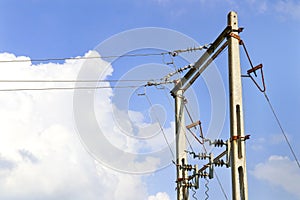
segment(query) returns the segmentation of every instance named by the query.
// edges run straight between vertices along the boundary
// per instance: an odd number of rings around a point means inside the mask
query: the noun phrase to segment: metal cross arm
[[[171,95],[174,97],[179,89],[184,91],[188,89],[189,87],[201,74],[223,50],[227,47],[227,40],[218,50],[218,48],[226,38],[231,31],[232,33],[232,28],[231,26],[227,26],[223,31],[211,45],[201,57],[197,60],[192,68],[186,73],[184,77],[180,79],[180,80],[171,91]]]

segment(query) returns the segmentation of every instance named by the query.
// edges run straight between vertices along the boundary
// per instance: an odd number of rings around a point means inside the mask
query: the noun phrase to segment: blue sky
[[[300,157],[298,115],[300,108],[299,80],[300,72],[299,65],[300,1],[266,0],[225,1],[189,0],[185,1],[173,0],[90,1],[28,0],[21,1],[13,0],[0,0],[0,60],[15,59],[20,56],[31,58],[56,58],[98,55],[91,51],[105,40],[118,33],[136,28],[155,27],[172,29],[191,37],[200,44],[207,44],[214,40],[226,25],[226,16],[230,10],[238,11],[240,25],[245,28],[241,36],[247,46],[254,64],[263,63],[267,92],[298,158]],[[127,191],[133,191],[138,199],[158,200],[175,199],[175,168],[171,165],[154,173],[142,176],[119,173],[104,167],[100,164],[96,163],[81,143],[74,124],[72,102],[72,91],[64,92],[29,92],[0,93],[1,118],[5,125],[0,129],[2,140],[0,151],[0,199],[100,199],[133,199]],[[249,79],[243,79],[245,132],[251,134],[251,139],[247,141],[247,160],[249,191],[249,199],[300,199],[299,186],[300,171],[295,162],[275,120],[263,96]],[[73,79],[77,77],[82,63],[70,60],[51,63],[1,63],[1,79]],[[104,72],[104,77],[118,79],[137,66],[147,63],[157,63],[165,66],[161,57],[147,58],[126,58],[117,60]],[[210,97],[204,82],[201,78],[193,88],[196,94],[204,130],[208,130],[208,123],[210,119]],[[136,123],[151,125],[150,117],[155,118],[155,109],[149,117],[147,100],[142,100],[134,96],[129,104],[130,115]],[[109,113],[105,106],[113,104],[114,91],[102,90],[95,95],[101,109],[96,114],[99,121],[108,119],[102,124],[110,124],[109,117],[102,113]],[[157,107],[157,112],[165,111],[167,116],[172,115],[172,109],[165,98],[161,103],[162,90],[149,89],[147,92],[154,104],[160,104],[163,108]],[[214,62],[220,73],[227,93],[227,53]],[[230,169],[221,168],[217,171],[228,196],[231,196]],[[212,199],[225,199],[214,178],[210,183],[210,195]],[[110,140],[130,151],[136,151],[132,144],[111,136]],[[245,56],[241,50],[241,59],[242,73],[250,67]],[[172,134],[172,117],[167,117],[165,134]],[[227,138],[229,134],[227,117],[220,137]],[[197,194],[198,199],[204,199],[203,183]],[[188,63],[176,57],[175,62],[178,67]],[[12,88],[11,84],[3,84],[0,88]],[[106,125],[104,129],[112,132],[115,130]],[[155,77],[160,75],[149,72],[149,77]],[[200,118],[194,113],[194,118]],[[166,40],[158,37],[157,40]],[[144,52],[153,52],[149,49]],[[96,64],[102,65],[105,61]]]

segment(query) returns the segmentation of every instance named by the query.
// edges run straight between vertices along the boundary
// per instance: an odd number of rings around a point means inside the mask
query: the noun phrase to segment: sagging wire
[[[21,62],[44,62],[55,61],[74,60],[79,60],[98,59],[109,59],[114,58],[133,57],[137,57],[156,56],[163,56],[166,54],[168,54],[174,57],[178,55],[179,53],[196,51],[199,50],[207,49],[210,45],[211,44],[207,44],[202,46],[197,47],[193,47],[185,49],[171,51],[167,52],[153,53],[147,53],[133,54],[113,55],[98,56],[80,57],[66,57],[46,58],[41,58],[25,59],[5,60],[0,60],[0,63],[4,63]]]
[[[83,86],[81,87],[53,87],[35,88],[10,88],[0,89],[0,92],[10,92],[27,91],[43,91],[66,90],[91,90],[108,89],[123,89],[134,88],[138,88],[142,86],[89,86]]]

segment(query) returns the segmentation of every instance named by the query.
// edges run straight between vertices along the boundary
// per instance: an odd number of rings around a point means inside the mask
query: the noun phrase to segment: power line
[[[280,129],[283,136],[284,136],[285,140],[286,141],[293,156],[299,168],[300,168],[300,164],[296,155],[290,143],[286,134],[276,113],[267,94],[266,93],[265,91],[264,94],[266,101],[267,101],[270,108],[273,114]]]
[[[161,82],[157,83],[152,80],[151,81],[147,80],[0,80],[0,82],[13,83],[30,83],[43,82],[47,83],[48,82],[53,83],[51,82],[70,83],[79,82],[83,83],[106,82],[146,82],[145,84],[137,85],[130,85],[120,86],[116,85],[112,86],[86,86],[66,87],[53,87],[33,88],[0,88],[0,92],[11,91],[36,91],[41,90],[39,91],[46,90],[65,90],[94,89],[114,89],[119,88],[117,89],[135,88],[151,86],[155,86],[164,84],[168,84],[171,82]]]
[[[100,59],[116,58],[127,57],[137,57],[156,56],[160,56],[166,54],[168,54],[168,52],[164,52],[160,53],[154,53],[136,54],[131,54],[117,55],[103,56],[99,56],[81,57],[70,57],[52,58],[38,58],[28,59],[10,60],[0,60],[0,63],[4,63],[23,62],[39,62],[54,61],[73,60],[81,60]]]
[[[168,54],[173,57],[178,56],[179,53],[191,52],[201,50],[206,49],[212,44],[208,44],[201,46],[197,47],[193,47],[171,51],[167,51],[158,53],[148,53],[132,54],[114,55],[100,56],[80,57],[71,57],[51,58],[36,58],[32,59],[6,60],[0,60],[0,63],[4,63],[23,62],[39,62],[54,61],[73,60],[79,60],[98,59],[106,59],[113,58],[132,57],[137,57],[156,56],[163,56],[167,54]]]
[[[145,79],[143,81],[142,79],[140,80],[134,79],[130,80],[65,80],[67,79],[63,80],[29,80],[23,79],[25,80],[0,80],[0,82],[5,83],[46,83],[50,82],[59,83],[63,82],[70,83],[89,83],[106,82],[145,82],[150,81]],[[153,81],[152,79],[151,81]]]
[[[6,92],[23,91],[40,91],[57,90],[89,90],[106,89],[119,89],[134,88],[138,88],[142,86],[96,86],[92,87],[85,86],[87,87],[82,86],[84,87],[54,87],[36,88],[14,88],[4,89],[0,89],[0,92]]]
[[[80,90],[111,89],[117,89],[136,88],[148,86],[149,86],[149,80],[141,80],[134,79],[130,80],[0,80],[0,83],[102,83],[123,82],[147,82],[147,83],[139,85],[127,85],[121,86],[117,85],[109,86],[85,86],[65,87],[51,87],[31,88],[0,88],[0,92],[19,91],[37,91],[58,90]],[[168,84],[166,83],[159,83],[162,84]]]

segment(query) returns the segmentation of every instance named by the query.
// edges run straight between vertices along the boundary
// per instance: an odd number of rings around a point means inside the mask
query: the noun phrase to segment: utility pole
[[[231,167],[232,179],[232,200],[248,200],[248,190],[246,168],[245,141],[249,136],[244,136],[244,122],[243,115],[242,92],[239,45],[241,41],[238,34],[242,31],[238,26],[237,12],[229,12],[227,26],[201,57],[193,64],[189,67],[189,71],[181,78],[177,82],[171,92],[172,95],[175,99],[176,138],[176,161],[177,177],[176,181],[177,185],[177,200],[188,200],[190,196],[188,192],[190,188],[198,189],[199,185],[199,178],[213,178],[214,170],[214,166],[224,166]],[[195,81],[202,73],[218,56],[228,45],[229,84],[230,112],[230,137],[225,143],[222,139],[213,141],[203,138],[202,144],[206,142],[217,147],[226,146],[226,150],[214,158],[212,154],[209,155],[201,153],[189,152],[195,158],[202,159],[209,159],[209,162],[199,169],[197,164],[193,166],[188,164],[186,152],[186,129],[184,117],[184,93]],[[188,125],[187,128],[197,125],[197,123],[193,123],[192,125]],[[226,162],[222,159],[226,155]],[[206,169],[209,169],[209,173],[207,173]],[[191,175],[188,174],[192,171]]]
[[[187,177],[187,175],[184,170],[181,169],[181,165],[182,167],[186,162],[187,164],[186,145],[186,139],[185,135],[186,133],[185,128],[184,107],[184,101],[183,90],[178,90],[175,95],[175,109],[176,131],[176,164],[177,176],[177,180],[181,180],[177,182],[177,199],[180,200],[188,200],[188,191],[187,187],[184,186],[184,183]],[[181,83],[176,83],[179,84]]]
[[[228,24],[231,28],[230,37],[228,37],[228,54],[229,74],[230,116],[230,123],[231,147],[231,162],[232,184],[232,195],[234,200],[248,200],[248,190],[246,168],[245,142],[243,113],[242,94],[241,71],[240,68],[240,56],[239,47],[240,39],[238,35],[238,22],[237,13],[231,11],[228,15]]]

